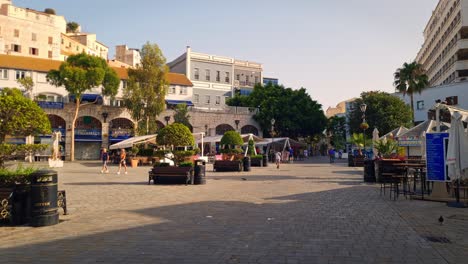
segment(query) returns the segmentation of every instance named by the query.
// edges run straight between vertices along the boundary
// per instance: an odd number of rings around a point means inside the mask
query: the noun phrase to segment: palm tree
[[[416,92],[420,94],[423,90],[429,86],[428,76],[426,75],[422,65],[414,61],[411,63],[404,63],[402,67],[397,69],[394,75],[394,85],[397,91],[403,93],[403,95],[409,94],[412,114],[412,119],[414,124],[414,109],[413,94]]]

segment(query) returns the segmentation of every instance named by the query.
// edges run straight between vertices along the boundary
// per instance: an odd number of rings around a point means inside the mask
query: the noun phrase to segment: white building
[[[126,45],[118,45],[114,48],[116,49],[115,60],[122,62],[132,67],[136,67],[140,64],[141,58],[141,56],[139,50],[137,49],[128,48]]]
[[[468,0],[440,0],[424,30],[424,42],[415,60],[422,64],[427,71],[430,83],[430,86],[435,86],[467,80],[468,76]]]
[[[5,54],[21,56],[27,56],[37,58],[60,60],[60,48],[61,34],[66,31],[66,22],[65,17],[46,13],[30,9],[13,6],[11,0],[0,0],[0,54]]]

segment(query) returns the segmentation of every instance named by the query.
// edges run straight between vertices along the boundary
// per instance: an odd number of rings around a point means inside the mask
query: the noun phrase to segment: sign
[[[447,168],[445,158],[448,145],[448,141],[449,133],[426,133],[426,154],[427,172],[426,181],[439,181],[444,182],[449,180],[447,177]]]
[[[64,107],[64,106],[63,102],[55,102],[41,101],[37,101],[38,105],[42,108],[57,109],[63,109]]]
[[[75,141],[101,141],[102,139],[102,133],[100,129],[75,129]]]
[[[420,136],[405,136],[401,137],[398,137],[398,145],[404,147],[410,147],[415,146],[420,147],[422,143],[419,137]]]

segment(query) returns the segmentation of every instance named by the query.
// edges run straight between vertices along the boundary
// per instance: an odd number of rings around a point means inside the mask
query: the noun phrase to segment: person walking
[[[330,163],[334,163],[335,156],[335,152],[334,148],[330,148],[329,153]]]
[[[125,149],[121,149],[120,156],[119,168],[117,174],[121,174],[120,173],[122,166],[123,166],[125,170],[125,174],[127,174],[126,156],[126,154]]]
[[[280,153],[279,151],[275,153],[275,160],[276,162],[277,168],[278,170],[281,162],[281,151]]]
[[[106,148],[103,148],[101,152],[102,167],[101,172],[102,173],[109,173],[107,164],[110,158]]]

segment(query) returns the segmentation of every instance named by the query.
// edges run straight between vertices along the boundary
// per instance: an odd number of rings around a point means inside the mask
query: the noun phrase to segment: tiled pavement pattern
[[[112,174],[101,174],[98,162],[68,163],[59,170],[59,188],[67,191],[69,215],[60,217],[60,225],[40,228],[24,227],[0,227],[0,263],[235,263],[467,263],[468,255],[468,209],[449,208],[440,203],[406,200],[402,197],[396,202],[380,196],[378,186],[362,184],[362,168],[348,168],[345,163],[328,164],[324,158],[316,157],[304,162],[282,165],[278,171],[275,167],[255,168],[249,173],[217,173],[207,170],[207,185],[147,185],[147,167],[130,168],[128,175],[116,175],[116,167],[111,168]],[[447,237],[452,243],[446,244],[429,242],[425,236]],[[446,219],[444,225],[439,225],[437,219],[442,214]]]

